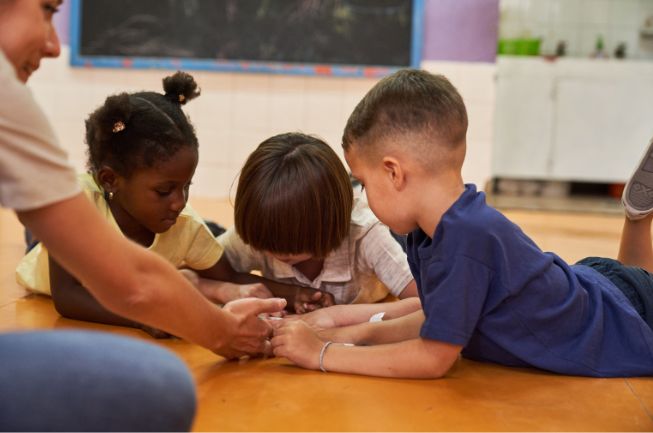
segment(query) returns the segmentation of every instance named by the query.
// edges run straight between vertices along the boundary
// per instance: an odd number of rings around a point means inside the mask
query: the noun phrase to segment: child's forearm
[[[286,299],[287,303],[286,309],[291,312],[302,313],[324,307],[332,306],[334,303],[333,295],[323,291],[309,287],[305,287],[283,283],[267,279],[256,275],[245,273],[235,273],[230,280],[240,284],[256,284],[263,285],[273,296]]]
[[[408,297],[410,298],[401,299],[395,302],[384,303],[387,307],[384,314],[383,320],[390,320],[405,316],[407,315],[421,310],[421,303],[419,298],[415,297]]]
[[[385,344],[401,341],[418,337],[420,329],[424,319],[421,309],[392,320],[372,323],[368,322],[321,331],[319,334],[322,339],[346,343],[352,343],[362,345]]]
[[[81,320],[111,325],[124,326],[140,328],[141,325],[129,319],[124,318],[109,311],[100,304],[84,287],[78,284],[68,284],[64,286],[55,284],[51,289],[53,301],[55,308],[60,315],[70,319]]]
[[[234,299],[238,299],[237,293],[234,293],[234,288],[238,287],[233,284],[215,280],[199,277],[195,285],[200,292],[208,299],[213,302],[219,304],[224,304]]]
[[[260,276],[248,273],[234,273],[231,281],[238,284],[251,284],[260,283],[266,286],[274,296],[284,298],[290,303],[294,301],[294,297],[297,292],[298,286],[281,283],[264,278]]]
[[[303,288],[299,286],[277,282],[248,272],[237,272],[231,265],[224,254],[213,266],[207,269],[196,271],[201,277],[220,281],[224,281],[242,285],[252,285],[257,284],[262,285],[274,296],[286,299],[287,303],[287,309],[293,310],[297,295],[301,290],[314,290],[309,288]]]
[[[346,305],[336,305],[323,310],[321,311],[325,314],[328,314],[333,321],[334,327],[339,327],[348,326],[361,323],[368,322],[372,315],[385,311],[384,304],[348,304]]]
[[[329,372],[349,373],[373,376],[408,378],[438,378],[445,375],[458,357],[461,347],[431,340],[417,338],[396,343],[375,346],[353,347],[335,343],[330,345],[324,351],[322,359],[322,367]]]
[[[281,283],[247,272],[238,272],[234,270],[224,254],[218,261],[218,262],[208,269],[195,270],[200,277],[219,281],[224,281],[242,285],[251,284],[263,284],[274,296],[286,298],[288,300],[296,295],[297,286]]]
[[[335,326],[340,327],[352,325],[369,321],[372,316],[379,313],[384,313],[382,320],[391,320],[408,314],[418,310],[422,307],[418,298],[407,298],[407,299],[391,302],[386,302],[370,304],[359,304],[337,305],[324,310],[324,313],[328,313],[333,321]]]

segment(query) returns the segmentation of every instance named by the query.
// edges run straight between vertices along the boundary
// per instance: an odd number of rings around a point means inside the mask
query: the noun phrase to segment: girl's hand
[[[298,288],[297,292],[296,292],[293,304],[295,313],[300,314],[306,313],[334,305],[335,301],[333,295],[330,293],[310,288]]]
[[[315,370],[319,369],[319,358],[320,352],[324,343],[310,327],[305,322],[298,320],[284,320],[277,323],[273,323],[274,331],[274,335],[271,341],[274,355],[280,357],[285,357],[294,363],[301,367]]]

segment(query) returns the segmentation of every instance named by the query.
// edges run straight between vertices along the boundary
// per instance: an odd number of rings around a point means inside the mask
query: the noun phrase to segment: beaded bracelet
[[[327,371],[324,366],[323,364],[324,358],[325,353],[327,349],[333,342],[332,341],[328,341],[326,342],[325,342],[321,349],[319,356],[319,367],[321,371],[326,373]]]

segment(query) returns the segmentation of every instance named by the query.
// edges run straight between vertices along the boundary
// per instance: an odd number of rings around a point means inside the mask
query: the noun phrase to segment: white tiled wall
[[[495,92],[496,84],[495,79],[496,65],[487,63],[439,62],[430,61],[422,64],[423,68],[431,72],[445,75],[457,88],[463,97],[468,111],[469,125],[467,137],[467,152],[463,172],[465,182],[474,183],[481,189],[485,189],[486,183],[491,179],[491,164],[494,130]]]
[[[640,31],[649,19],[650,30],[653,31],[653,0],[500,0],[500,37],[505,38],[528,37],[537,37],[542,38],[541,50],[543,54],[552,54],[559,41],[565,41],[567,45],[567,53],[572,56],[589,57],[595,50],[597,38],[602,35],[607,53],[612,57],[618,43],[625,43],[627,47],[627,58],[653,59],[653,37],[640,37]]]
[[[347,118],[359,100],[376,83],[374,79],[223,73],[191,71],[202,90],[202,95],[184,107],[194,124],[200,141],[200,159],[191,194],[207,197],[227,197],[241,167],[249,153],[264,139],[281,132],[300,131],[321,136],[341,155],[341,135]],[[30,81],[30,86],[45,110],[76,168],[81,171],[85,168],[84,120],[108,95],[124,91],[150,90],[161,91],[161,79],[172,71],[156,70],[80,69],[68,66],[68,47],[63,47],[62,57],[43,61],[42,68]],[[465,181],[477,183],[481,189],[490,177],[490,163],[493,132],[494,90],[495,64],[476,63],[427,62],[422,67],[434,72],[443,73],[458,87],[467,104],[470,120],[467,161],[464,168]]]

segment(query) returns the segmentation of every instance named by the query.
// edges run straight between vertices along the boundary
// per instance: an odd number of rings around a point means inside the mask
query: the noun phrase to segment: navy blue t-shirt
[[[532,366],[558,373],[604,377],[653,375],[653,333],[619,289],[597,271],[585,266],[570,266],[555,254],[542,252],[519,228],[485,202],[485,194],[477,192],[474,185],[466,185],[465,191],[443,216],[432,238],[418,229],[408,236],[408,258],[417,283],[426,319],[420,333],[423,338],[437,340],[463,346],[462,354],[467,358],[513,366]]]

